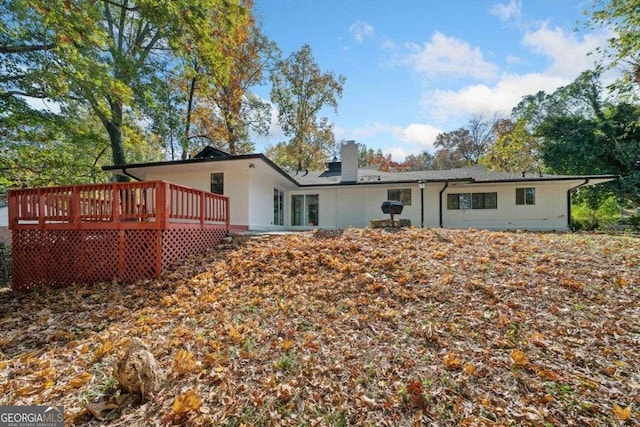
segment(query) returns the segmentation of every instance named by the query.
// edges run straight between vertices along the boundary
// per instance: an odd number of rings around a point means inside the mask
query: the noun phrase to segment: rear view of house
[[[403,202],[403,212],[396,218],[409,219],[413,226],[486,229],[567,230],[571,229],[570,200],[572,190],[584,186],[595,185],[617,179],[614,175],[569,176],[524,173],[520,174],[492,172],[480,166],[440,171],[385,172],[374,169],[358,167],[358,145],[352,141],[342,144],[340,160],[334,158],[323,171],[284,171],[262,154],[231,155],[209,147],[191,159],[105,167],[106,170],[142,181],[163,180],[227,196],[230,201],[230,228],[238,230],[300,230],[318,228],[330,229],[350,227],[368,227],[371,220],[385,217],[381,210],[381,204],[389,199]]]

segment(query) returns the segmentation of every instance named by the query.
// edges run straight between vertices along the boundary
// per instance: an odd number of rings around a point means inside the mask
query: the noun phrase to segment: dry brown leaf
[[[622,407],[617,404],[613,404],[613,412],[618,419],[622,421],[626,421],[631,419],[632,411],[632,405],[630,405],[625,408]]]
[[[295,342],[291,340],[284,340],[281,344],[281,349],[284,351],[290,350],[295,344]]]
[[[442,362],[446,369],[451,370],[459,370],[462,366],[462,362],[454,352],[449,352],[443,357]]]
[[[111,341],[107,341],[94,351],[94,361],[98,361],[104,357],[106,355],[112,352],[114,349],[113,343]]]
[[[248,425],[325,424],[364,425],[513,425],[534,424],[611,426],[634,423],[636,401],[613,407],[616,400],[635,394],[634,374],[640,370],[634,333],[639,329],[640,298],[635,285],[640,274],[640,239],[600,234],[511,233],[470,230],[432,230],[416,228],[390,231],[348,229],[321,239],[302,233],[229,241],[204,256],[192,257],[163,277],[129,284],[113,282],[23,294],[0,292],[0,337],[0,365],[0,394],[7,405],[59,403],[68,408],[69,423],[86,423],[90,414],[104,418],[110,411],[122,418],[118,425],[147,425],[152,418],[162,425],[220,425],[234,421]],[[153,394],[141,389],[151,399],[144,408],[120,411],[125,403],[111,400],[119,408],[86,406],[84,399],[100,392],[109,397],[116,389],[107,359],[136,338],[153,345],[157,369],[140,372],[172,373]],[[75,390],[69,383],[84,372],[94,376]],[[586,402],[612,402],[606,407]]]
[[[172,411],[179,415],[189,412],[195,411],[199,409],[202,405],[202,398],[197,394],[195,390],[189,389],[184,393],[176,397],[172,405]]]
[[[176,354],[173,359],[173,372],[177,374],[183,374],[197,370],[199,368],[197,362],[193,353],[189,351],[184,349],[180,349]]]
[[[120,406],[112,402],[96,402],[87,404],[86,408],[97,420],[103,421],[107,419],[109,413]]]
[[[464,372],[469,375],[474,375],[476,371],[476,366],[470,363],[464,363],[463,368]]]
[[[93,377],[94,376],[90,373],[88,372],[84,372],[76,376],[69,381],[69,385],[73,388],[78,388],[88,383]]]
[[[510,354],[510,359],[513,364],[519,367],[523,367],[528,365],[529,361],[528,357],[522,350],[518,349],[513,349]]]

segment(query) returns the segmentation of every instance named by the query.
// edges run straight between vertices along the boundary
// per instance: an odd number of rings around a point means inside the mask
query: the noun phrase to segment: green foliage
[[[247,8],[240,2],[223,0],[151,1],[98,2],[83,0],[71,3],[42,0],[15,0],[1,5],[0,45],[3,67],[0,83],[0,100],[18,108],[20,103],[18,96],[49,99],[62,109],[60,116],[73,121],[78,119],[67,113],[71,104],[80,104],[98,118],[109,141],[112,162],[118,165],[125,164],[130,153],[139,151],[132,146],[140,143],[142,138],[125,139],[134,135],[141,135],[144,121],[161,119],[170,113],[143,115],[159,107],[172,108],[169,104],[156,98],[158,84],[168,84],[168,76],[189,72],[183,61],[194,56],[205,70],[214,70],[220,82],[226,82],[231,69],[231,62],[223,49],[233,41],[227,34],[246,22]],[[170,134],[174,128],[173,124],[149,126],[150,130],[162,131],[159,139]],[[28,107],[21,110],[35,120],[40,113],[35,109]]]
[[[507,172],[522,172],[536,170],[539,166],[537,155],[539,148],[539,141],[526,129],[526,122],[523,118],[514,122],[509,119],[505,119],[497,122],[494,128],[496,133],[496,139],[494,144],[488,149],[487,154],[480,159],[479,163],[487,165],[492,170]]]
[[[589,201],[585,198],[578,198],[578,202],[572,206],[572,224],[576,230],[587,230],[604,229],[620,222],[621,216],[621,210],[618,202],[615,196],[611,195],[596,206],[590,205]]]
[[[10,245],[0,241],[0,286],[7,284],[11,275],[12,262],[11,249]]]
[[[320,168],[330,155],[331,148],[336,144],[331,124],[326,117],[318,118],[321,110],[326,107],[330,107],[337,111],[338,100],[342,95],[343,86],[346,80],[344,76],[336,76],[331,72],[322,72],[314,59],[309,45],[304,45],[300,50],[292,53],[287,59],[279,62],[269,76],[272,84],[271,101],[278,106],[278,115],[284,134],[291,138],[288,142],[279,144],[270,150],[282,167],[293,169],[307,169]]]
[[[583,175],[608,173],[619,175],[620,179],[605,186],[616,192],[619,198],[640,201],[640,124],[638,120],[640,116],[640,106],[615,101],[604,97],[598,74],[591,72],[584,72],[570,85],[560,88],[552,94],[539,93],[534,96],[528,96],[515,108],[513,114],[517,119],[526,121],[528,129],[539,141],[539,155],[546,168],[554,173]]]
[[[628,219],[629,226],[631,227],[633,231],[638,232],[640,232],[640,211],[635,211]]]
[[[604,53],[607,63],[601,60],[600,67],[612,69],[625,70],[622,78],[615,87],[623,92],[628,92],[634,83],[640,85],[640,13],[640,0],[593,0],[591,11],[587,12],[589,16],[588,24],[593,28],[602,27],[613,34],[607,40],[609,46],[597,48],[599,52]]]

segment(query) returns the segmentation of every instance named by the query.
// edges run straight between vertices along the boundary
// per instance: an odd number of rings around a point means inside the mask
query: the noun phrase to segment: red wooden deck
[[[202,252],[220,242],[229,231],[229,201],[227,197],[163,181],[144,181],[146,182],[102,184],[9,190],[9,227],[12,231],[13,270],[12,285],[15,290],[46,286],[65,286],[75,283],[90,283],[114,279],[128,282],[158,277],[164,269],[190,255]]]

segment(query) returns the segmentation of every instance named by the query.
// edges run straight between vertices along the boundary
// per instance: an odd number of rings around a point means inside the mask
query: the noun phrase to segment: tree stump
[[[114,368],[113,376],[117,379],[123,389],[140,399],[140,401],[144,401],[147,396],[156,392],[162,387],[163,376],[157,365],[156,361],[153,355],[139,338],[134,338],[124,354],[123,358],[119,360]]]

